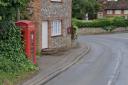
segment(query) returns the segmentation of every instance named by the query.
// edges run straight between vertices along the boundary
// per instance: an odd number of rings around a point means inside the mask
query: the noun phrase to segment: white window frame
[[[107,14],[113,14],[113,10],[107,10]]]
[[[62,2],[62,0],[50,0],[53,2]]]
[[[106,0],[109,1],[119,1],[117,0]]]
[[[62,35],[62,20],[53,20],[51,23],[51,36],[57,36]]]
[[[103,18],[103,12],[98,12],[98,18]]]
[[[113,13],[117,14],[121,14],[122,11],[120,10],[115,10],[115,12]]]
[[[124,10],[124,14],[128,14],[128,10]]]

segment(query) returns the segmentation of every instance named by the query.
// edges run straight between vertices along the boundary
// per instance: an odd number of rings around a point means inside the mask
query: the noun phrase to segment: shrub
[[[73,19],[73,21],[72,22],[77,26],[80,28],[87,27],[102,27],[106,26],[111,25],[111,21],[107,19],[103,19],[91,20],[87,21],[85,20],[81,20]]]
[[[113,21],[112,25],[115,26],[120,27],[124,27],[128,26],[126,20],[123,18],[117,17],[113,19]]]
[[[16,27],[14,23],[9,21],[3,21],[5,22],[0,22],[0,72],[6,72],[13,73],[23,71],[27,71],[35,69],[35,66],[27,59],[26,58],[25,54],[23,50],[23,46],[21,41],[21,37],[20,30],[18,27]]]
[[[114,17],[112,18],[108,18],[100,19],[85,21],[87,20],[80,20],[74,19],[72,20],[73,24],[79,27],[80,28],[93,27],[97,28],[98,27],[99,27],[107,31],[112,31],[118,27],[128,27],[128,20],[123,19],[125,18],[119,17]]]
[[[107,31],[107,32],[111,32],[115,29],[117,28],[114,26],[105,26],[101,28]]]
[[[74,19],[72,20],[73,24],[74,25],[80,27],[78,28],[87,27],[96,27],[97,25],[97,21],[90,21],[80,20]]]

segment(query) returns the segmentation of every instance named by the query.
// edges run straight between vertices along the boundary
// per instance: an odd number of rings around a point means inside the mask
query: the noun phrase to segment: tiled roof
[[[102,2],[103,6],[104,4],[104,9],[114,9],[112,10],[117,9],[117,10],[120,9],[118,10],[123,9],[128,9],[128,0],[124,0],[112,1],[102,0],[98,0],[96,1]]]
[[[110,1],[106,3],[105,9],[128,9],[128,1],[126,0],[120,0],[118,1]]]

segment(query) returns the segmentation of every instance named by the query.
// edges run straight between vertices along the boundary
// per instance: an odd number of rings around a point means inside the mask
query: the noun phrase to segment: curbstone
[[[71,60],[71,62],[65,65],[63,65],[59,67],[53,72],[41,78],[40,78],[33,82],[21,84],[22,85],[42,85],[46,84],[46,83],[54,78],[60,74],[68,69],[73,65],[77,63],[80,59],[84,57],[84,55],[86,55],[90,50],[90,46],[86,45],[88,46],[83,48],[81,50],[80,48],[80,53],[76,56],[75,56],[73,60]],[[84,49],[86,48],[86,50]],[[82,53],[81,51],[82,50]]]
[[[86,52],[82,53],[80,55],[79,54],[77,58],[76,56],[76,59],[72,62],[65,66],[60,68],[54,73],[48,76],[47,79],[42,80],[42,81],[35,85],[42,85],[46,84],[46,83],[54,78],[60,74],[68,69],[73,65],[77,63],[80,59],[84,57],[84,55],[86,55],[90,50],[90,46],[88,46]]]

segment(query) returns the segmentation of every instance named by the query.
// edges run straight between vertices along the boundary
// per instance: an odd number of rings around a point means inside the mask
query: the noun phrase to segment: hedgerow
[[[25,55],[24,50],[23,44],[21,38],[21,33],[20,28],[19,28],[14,25],[16,24],[11,21],[1,21],[0,24],[0,72],[15,73],[15,72],[26,71],[34,70],[35,68],[35,67],[32,63],[32,62],[27,59]]]
[[[87,28],[85,27],[94,28],[98,28],[99,27],[107,31],[112,31],[118,27],[126,27],[124,28],[128,27],[128,20],[125,19],[121,17],[114,17],[112,18],[107,18],[92,20],[88,20],[90,21],[83,20],[73,19],[72,21],[73,25],[74,25],[80,28]]]

